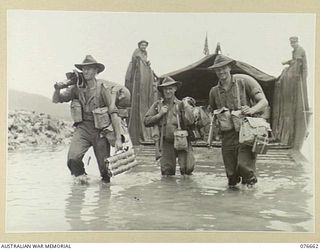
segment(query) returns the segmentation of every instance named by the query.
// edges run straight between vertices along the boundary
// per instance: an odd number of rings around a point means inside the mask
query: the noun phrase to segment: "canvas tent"
[[[286,98],[286,95],[292,95],[288,89],[278,87],[284,85],[284,79],[286,82],[291,81],[295,84],[291,87],[296,89],[294,93],[301,91],[294,86],[299,86],[298,80],[301,78],[293,77],[299,74],[296,67],[290,66],[288,70],[284,70],[280,77],[277,78],[267,74],[256,68],[246,63],[238,61],[232,66],[231,73],[236,75],[236,73],[249,75],[256,79],[262,87],[271,108],[271,121],[272,129],[277,132],[275,136],[279,143],[295,147],[301,147],[303,136],[297,134],[304,134],[305,130],[301,131],[299,125],[301,122],[301,115],[293,110],[289,110],[284,111],[284,103],[296,109],[301,110],[301,101],[296,102],[291,102],[292,100]],[[212,54],[206,56],[200,60],[188,66],[178,70],[165,74],[160,77],[160,82],[164,77],[169,76],[183,83],[182,87],[177,91],[176,95],[180,99],[186,96],[190,96],[196,99],[198,106],[207,105],[208,103],[208,96],[210,89],[218,83],[218,79],[214,71],[206,69],[213,64],[217,54]],[[290,126],[294,128],[290,130],[291,135],[287,136],[288,130]],[[282,122],[286,119],[286,123]]]
[[[160,77],[160,80],[167,76],[169,76],[176,80],[180,81],[183,83],[182,87],[178,90],[177,95],[178,98],[182,98],[186,96],[190,96],[196,99],[198,105],[208,105],[208,97],[210,89],[218,83],[218,79],[214,71],[206,69],[213,64],[216,56],[216,54],[211,54],[192,64],[182,69],[165,74]],[[232,66],[231,73],[233,74],[237,73],[250,75],[258,81],[262,87],[264,91],[269,102],[272,104],[274,87],[275,86],[276,78],[263,72],[256,68],[248,64],[239,61],[235,61],[237,62]]]

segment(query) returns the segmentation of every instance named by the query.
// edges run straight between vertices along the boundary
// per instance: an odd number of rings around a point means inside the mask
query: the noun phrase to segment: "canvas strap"
[[[179,110],[178,105],[175,105],[176,111],[176,116],[177,120],[178,130],[181,130],[181,126],[179,116]]]
[[[161,128],[161,132],[160,136],[161,134],[160,139],[160,152],[162,149],[163,144],[164,132],[164,125],[162,125]]]
[[[240,111],[241,107],[241,103],[240,90],[239,81],[236,81],[236,87],[237,103],[237,107]],[[245,102],[244,105],[246,105],[246,90],[244,85],[243,84],[243,88],[244,102]]]
[[[221,107],[225,106],[226,105],[222,103],[222,100],[219,88],[217,88],[217,93],[218,97]]]
[[[240,110],[241,109],[241,105],[240,90],[238,81],[237,80],[235,85],[236,91],[236,105],[234,106],[238,107],[236,108]],[[223,104],[222,101],[221,95],[219,89],[217,89],[217,93],[218,97],[221,107],[226,106],[224,102]],[[246,97],[245,93],[244,94]]]
[[[161,126],[160,139],[160,144],[159,146],[161,152],[163,144],[164,132],[164,122],[166,118],[166,113],[162,118]],[[158,102],[158,106],[157,109],[158,107],[158,112],[160,111],[161,107],[160,102]]]
[[[176,115],[178,126],[178,130],[181,130],[180,121],[178,112]]]
[[[267,144],[268,139],[267,138],[266,136],[264,139],[264,142],[262,148],[261,148],[260,152],[261,154],[264,150]]]
[[[240,97],[239,84],[237,80],[235,86],[236,84],[236,92],[237,106],[238,110],[242,109],[241,108],[241,101]]]

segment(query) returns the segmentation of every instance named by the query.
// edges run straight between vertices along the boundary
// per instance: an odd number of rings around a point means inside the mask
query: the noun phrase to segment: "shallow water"
[[[227,189],[225,173],[220,154],[220,149],[195,148],[197,165],[193,176],[183,177],[178,174],[173,177],[161,177],[159,168],[153,160],[153,148],[145,148],[138,158],[140,164],[133,169],[113,178],[110,184],[101,184],[94,156],[86,170],[90,177],[89,185],[74,184],[65,164],[68,146],[47,147],[35,147],[8,153],[6,228],[7,232],[50,231],[98,231],[121,230],[188,230],[211,231],[265,231],[310,232],[314,230],[313,191],[313,170],[310,164],[300,165],[293,162],[286,152],[270,152],[274,157],[259,157],[257,165],[259,181],[256,187],[249,189],[243,185],[236,191]],[[91,151],[85,157],[86,164]]]

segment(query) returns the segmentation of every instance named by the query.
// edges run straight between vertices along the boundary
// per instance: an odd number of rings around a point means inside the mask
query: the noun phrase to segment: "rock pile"
[[[15,111],[10,111],[8,115],[8,149],[13,150],[19,147],[23,147],[29,145],[46,145],[63,144],[69,144],[75,128],[72,127],[72,122],[68,122],[59,120],[51,117],[47,114],[21,110],[17,110]]]

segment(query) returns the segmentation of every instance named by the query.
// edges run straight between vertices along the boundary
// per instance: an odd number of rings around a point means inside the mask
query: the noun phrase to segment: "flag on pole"
[[[210,54],[208,44],[207,32],[206,34],[204,46],[203,52],[205,55],[209,55]]]
[[[221,47],[219,42],[218,42],[216,47],[215,54],[222,54],[222,52]]]

